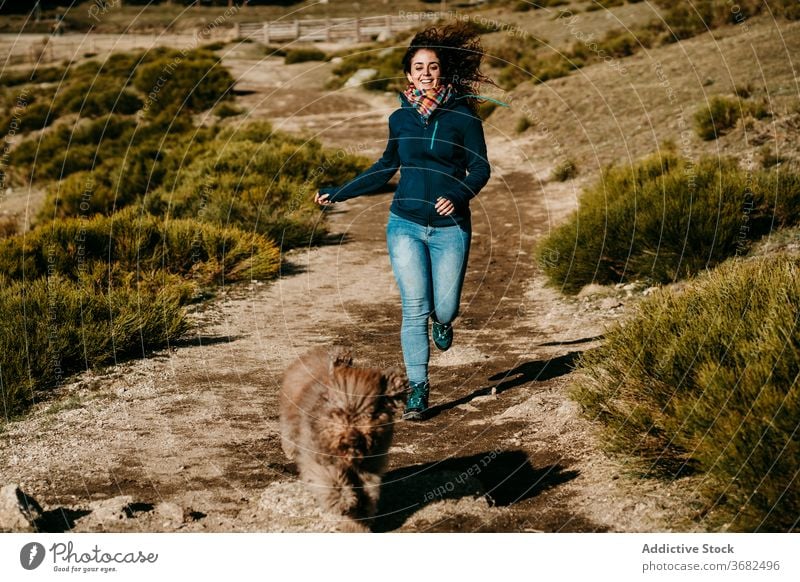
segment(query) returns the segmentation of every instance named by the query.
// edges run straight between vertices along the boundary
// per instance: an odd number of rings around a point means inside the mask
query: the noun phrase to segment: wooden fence
[[[334,18],[263,22],[239,23],[235,25],[237,38],[249,38],[260,41],[266,44],[291,41],[324,42],[346,41],[355,42],[369,41],[381,37],[390,38],[394,33],[415,27],[424,22],[436,20],[439,14],[435,12],[414,12],[402,16],[394,15],[378,16],[358,18]]]
[[[155,46],[171,43],[183,46],[193,46],[203,42],[218,40],[227,41],[235,39],[249,38],[266,44],[296,41],[319,42],[364,42],[380,38],[389,38],[395,33],[415,27],[425,22],[435,21],[441,14],[437,12],[417,12],[408,14],[353,18],[336,18],[244,23],[236,23],[233,28],[220,27],[209,31],[200,29],[193,34],[163,35],[134,33],[121,35],[92,33],[55,35],[41,34],[24,35],[10,47],[4,45],[2,49],[9,49],[4,58],[0,58],[0,67],[30,63],[41,63],[72,59],[87,53],[102,53],[113,50],[149,49]]]

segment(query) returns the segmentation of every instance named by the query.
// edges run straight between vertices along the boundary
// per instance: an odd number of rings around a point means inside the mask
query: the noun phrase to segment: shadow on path
[[[494,388],[496,394],[536,381],[545,381],[565,375],[571,372],[579,355],[583,352],[575,351],[547,360],[526,362],[512,369],[490,376],[489,381],[500,381],[499,383],[477,389],[465,396],[449,402],[430,407],[425,418],[431,418],[445,411],[467,403],[477,397],[491,394]]]
[[[561,346],[574,345],[593,342],[599,340],[604,339],[605,335],[603,333],[598,335],[584,338],[580,338],[572,340],[558,341],[550,341],[539,344],[540,347]]]
[[[490,507],[505,507],[536,496],[547,490],[576,478],[580,472],[568,469],[559,464],[537,468],[531,465],[528,455],[522,451],[489,451],[484,453],[409,466],[391,471],[384,476],[378,512],[372,527],[373,531],[380,532],[392,531],[402,526],[409,517],[430,503],[444,499],[459,499],[467,497],[483,497]]]

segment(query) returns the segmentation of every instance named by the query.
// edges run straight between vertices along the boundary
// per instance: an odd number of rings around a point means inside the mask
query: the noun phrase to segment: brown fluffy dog
[[[380,370],[352,367],[351,353],[343,348],[324,349],[316,347],[302,356],[285,371],[281,390],[280,407],[282,446],[288,458],[295,461],[302,479],[309,485],[324,511],[347,518],[342,529],[368,531],[364,521],[375,515],[382,476],[387,464],[387,453],[392,440],[394,414],[402,403],[408,387],[406,376],[397,369]]]

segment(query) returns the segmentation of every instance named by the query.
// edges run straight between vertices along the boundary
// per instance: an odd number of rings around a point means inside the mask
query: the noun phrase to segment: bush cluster
[[[519,12],[526,12],[532,10],[538,10],[545,7],[555,7],[569,4],[568,0],[519,0],[513,4],[512,11]]]
[[[740,169],[734,160],[706,157],[694,164],[671,153],[651,157],[631,167],[610,168],[603,172],[601,179],[582,194],[576,212],[542,241],[537,250],[538,259],[551,284],[569,293],[575,293],[588,283],[612,284],[630,280],[666,283],[687,277],[714,266],[731,256],[745,252],[751,242],[768,233],[771,229],[796,224],[800,202],[800,176],[787,169],[748,171]]]
[[[326,53],[314,47],[305,47],[303,48],[296,48],[287,50],[284,59],[284,64],[291,64],[312,61],[324,61],[327,57]]]
[[[196,49],[185,54],[179,51],[172,51],[141,65],[136,68],[133,84],[145,96],[147,115],[155,118],[161,115],[168,118],[186,112],[198,112],[211,108],[221,101],[232,97],[230,91],[234,82],[233,77],[220,63],[219,58],[213,52],[202,49]]]
[[[574,178],[578,173],[578,169],[576,163],[571,159],[565,159],[554,167],[551,178],[556,181],[563,182]]]
[[[258,137],[253,129],[221,136],[210,143],[206,153],[199,155],[182,170],[177,180],[163,185],[146,198],[146,207],[154,214],[168,214],[173,217],[190,217],[219,226],[235,225],[243,229],[264,234],[281,243],[283,248],[312,243],[325,233],[317,206],[313,202],[313,195],[318,187],[345,182],[367,167],[368,161],[361,157],[323,149],[318,142],[302,140],[271,132],[266,124],[263,129],[265,135]]]
[[[101,264],[106,277],[121,281],[131,273],[147,273],[159,270],[179,276],[198,285],[215,285],[253,279],[271,279],[277,272],[280,260],[279,253],[273,242],[260,235],[235,228],[221,228],[195,220],[159,218],[130,207],[109,216],[61,219],[41,225],[24,236],[16,236],[0,241],[0,270],[8,281],[31,279],[55,274],[76,281],[84,274],[95,272],[95,264]]]
[[[81,113],[77,120],[45,129],[41,136],[21,140],[11,152],[13,169],[24,171],[48,193],[32,230],[22,235],[3,224],[0,240],[0,307],[7,316],[0,328],[0,349],[14,354],[0,366],[0,394],[6,418],[21,411],[35,399],[75,371],[164,344],[187,328],[182,305],[204,295],[215,286],[272,277],[279,271],[280,253],[275,240],[285,247],[312,242],[325,231],[312,195],[318,186],[343,183],[365,168],[369,160],[344,152],[323,149],[319,143],[274,132],[268,123],[194,126],[190,113],[212,108],[222,117],[236,112],[225,108],[232,79],[210,52],[158,49],[148,52],[114,54],[102,62],[90,61],[66,71],[63,89],[30,87],[26,118],[40,104],[53,114]],[[1,87],[0,94],[5,103],[19,92]]]
[[[695,130],[698,136],[705,140],[713,140],[723,135],[736,126],[737,121],[742,117],[751,116],[761,120],[769,115],[769,111],[763,103],[753,102],[738,98],[732,98],[718,95],[711,98],[709,102],[698,109],[694,115]]]
[[[614,449],[638,456],[647,472],[672,475],[688,471],[704,473],[712,519],[729,522],[736,531],[790,531],[797,528],[800,511],[800,489],[797,485],[797,460],[800,456],[800,290],[800,263],[797,258],[777,257],[744,260],[735,259],[696,279],[683,291],[666,290],[644,300],[630,320],[608,332],[602,347],[584,354],[572,392],[588,415],[606,424],[607,441]]]
[[[168,285],[157,287],[120,284],[112,286],[97,285],[87,278],[76,281],[53,275],[26,281],[0,285],[0,349],[3,354],[3,364],[0,368],[0,402],[3,419],[9,419],[24,411],[27,406],[45,396],[47,390],[57,385],[68,375],[93,366],[116,362],[120,358],[145,355],[147,351],[160,347],[177,338],[188,328],[185,314],[180,305],[180,291]]]
[[[46,67],[38,67],[25,71],[17,71],[6,69],[0,70],[0,81],[5,87],[9,87],[33,83],[48,83],[59,82],[64,76],[65,70],[61,67],[54,66]]]
[[[146,118],[159,127],[168,126],[181,116],[211,108],[220,101],[229,99],[233,80],[229,72],[220,65],[218,57],[210,50],[202,48],[185,51],[160,47],[147,51],[111,53],[104,61],[90,60],[65,70],[55,67],[37,68],[29,72],[4,74],[2,79],[10,85],[27,86],[30,94],[20,133],[41,129],[63,116],[76,113],[83,118],[106,117],[110,114],[130,115],[142,111]],[[9,111],[14,104],[7,101],[16,94],[6,95],[5,109]],[[54,84],[42,87],[42,83]]]
[[[210,286],[274,277],[279,270],[280,254],[273,242],[259,235],[232,228],[221,228],[191,219],[169,220],[138,212],[133,207],[106,217],[59,219],[21,235],[0,239],[0,309],[4,315],[0,327],[0,349],[5,354],[0,372],[4,418],[15,415],[71,373],[156,348],[180,336],[188,326],[182,306]]]
[[[172,178],[186,160],[202,149],[205,143],[216,131],[212,128],[199,128],[187,139],[182,126],[176,126],[172,132],[151,124],[140,125],[131,117],[112,114],[96,119],[82,119],[73,126],[61,125],[46,133],[39,139],[28,139],[21,142],[12,153],[13,164],[31,169],[28,173],[34,181],[47,185],[50,194],[42,212],[42,217],[65,216],[110,211],[116,198],[116,208],[120,208],[158,186],[162,180]],[[92,207],[78,210],[85,188],[86,181],[94,184],[95,194],[87,201]],[[88,172],[92,177],[73,178],[71,174]],[[60,179],[71,180],[66,183],[56,183]]]
[[[667,34],[662,38],[665,43],[686,39],[724,25],[739,24],[752,17],[763,13],[780,16],[792,20],[800,18],[800,5],[793,0],[777,0],[768,4],[757,0],[743,0],[733,3],[726,0],[698,0],[692,3],[674,2],[667,0],[657,0],[656,3],[662,10],[663,21],[667,28]]]

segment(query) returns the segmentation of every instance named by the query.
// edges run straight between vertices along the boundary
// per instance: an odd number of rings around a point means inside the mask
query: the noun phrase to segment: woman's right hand
[[[318,204],[323,206],[327,206],[333,204],[333,202],[329,201],[329,194],[323,194],[318,191],[315,195],[314,202]]]

